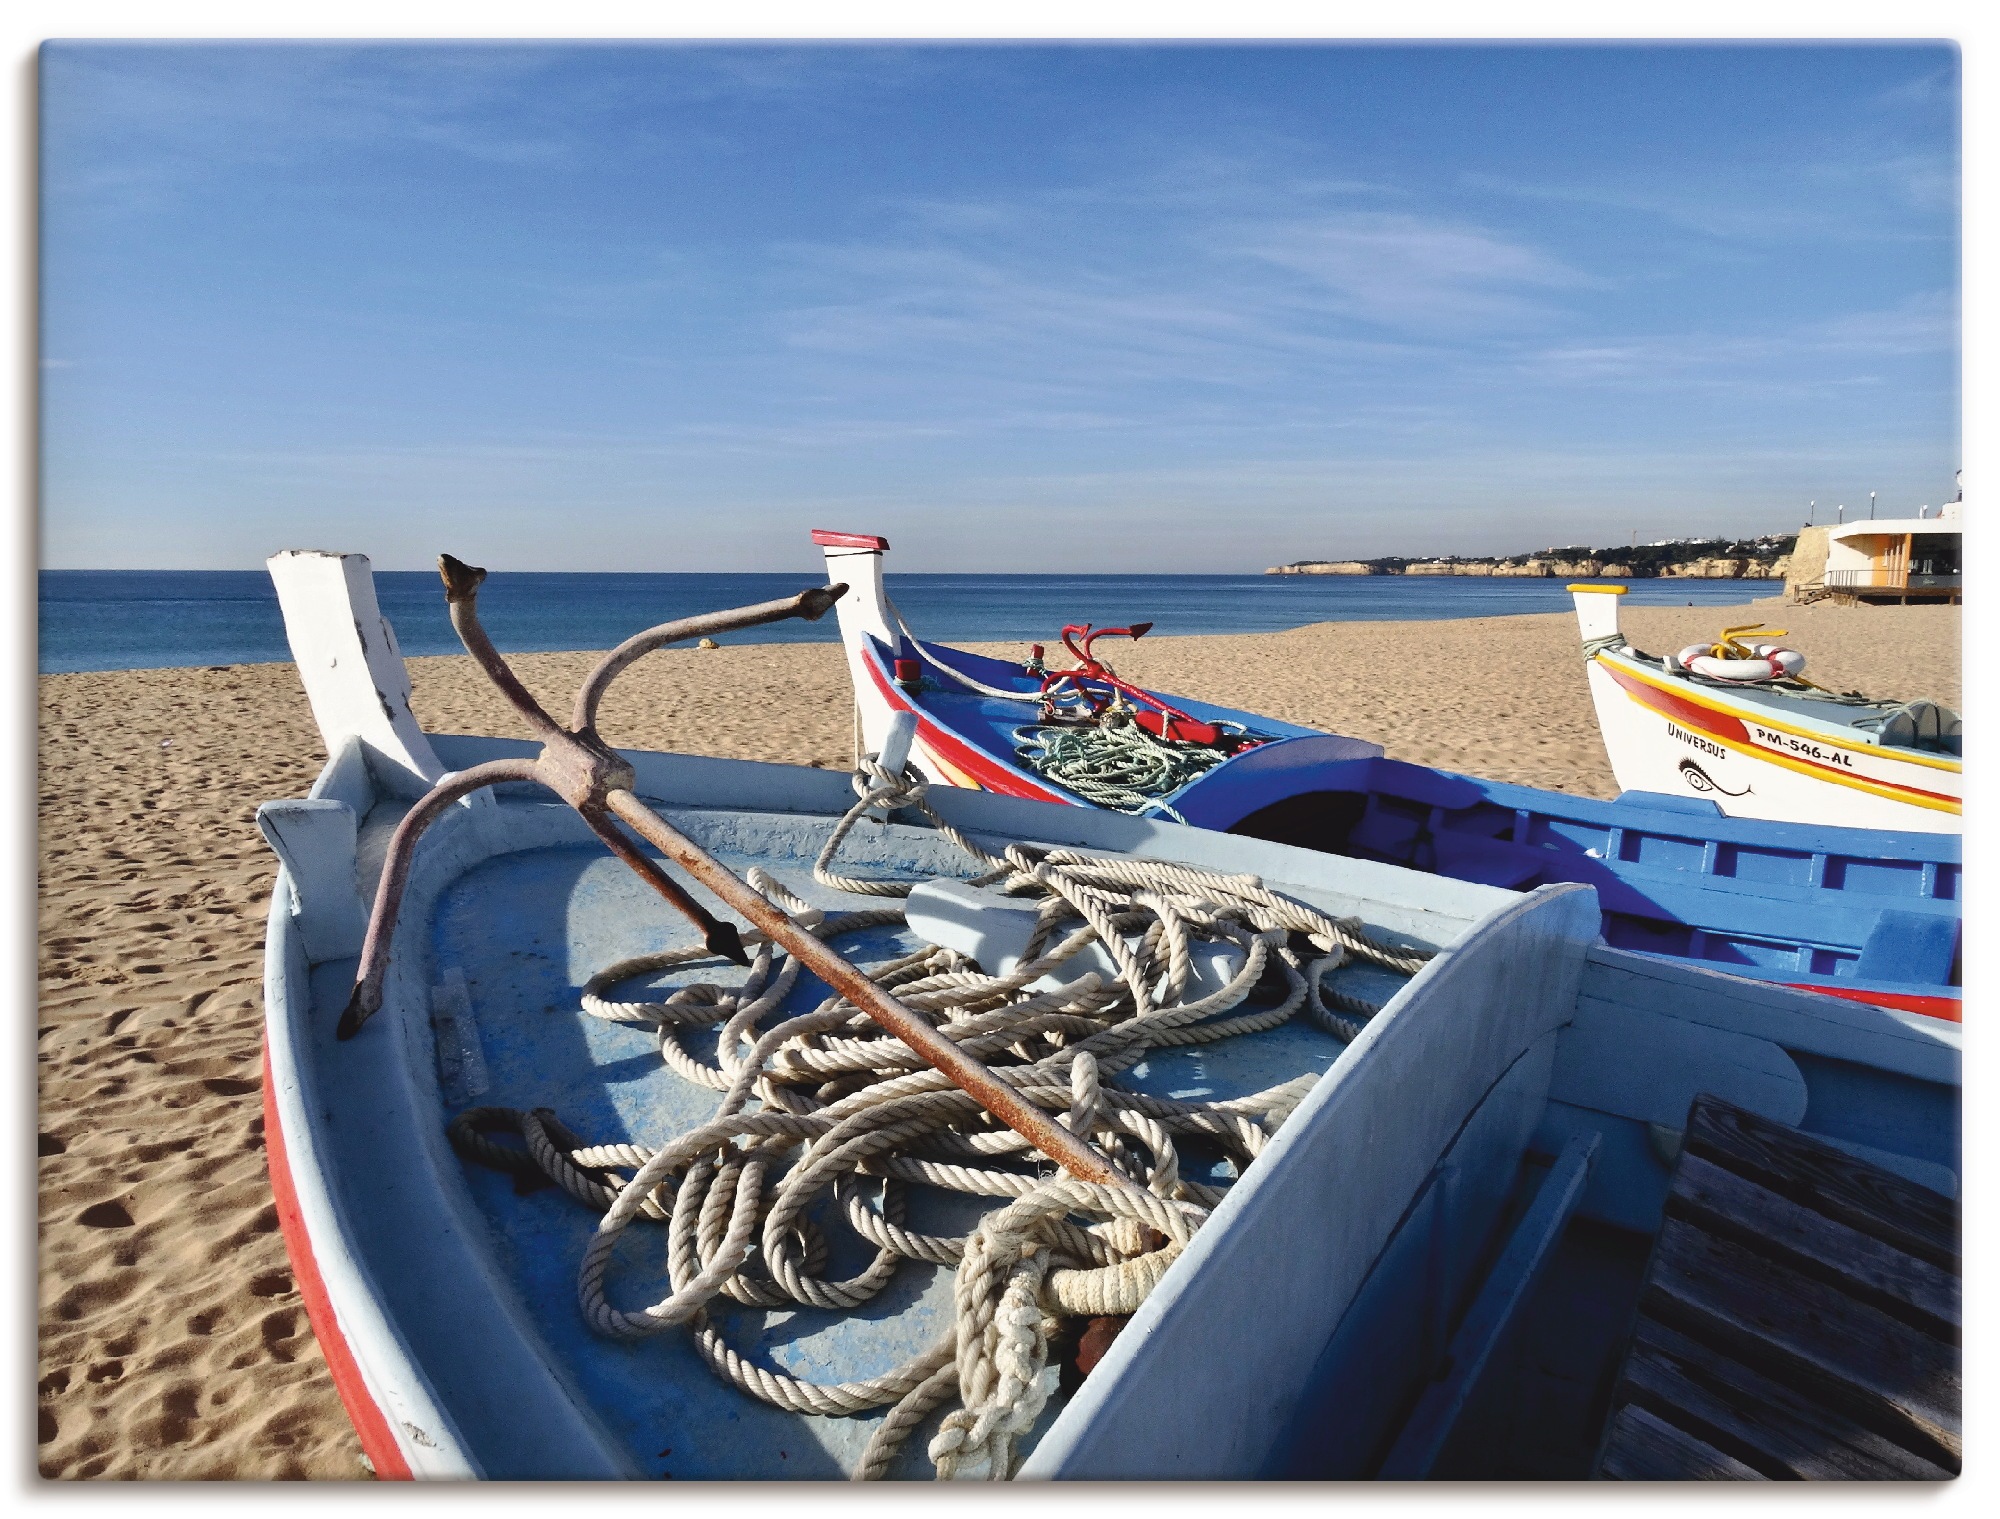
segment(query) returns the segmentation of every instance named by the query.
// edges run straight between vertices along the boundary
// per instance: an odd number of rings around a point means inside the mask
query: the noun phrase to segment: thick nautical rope
[[[900,897],[909,895],[910,883],[851,877],[833,872],[830,866],[853,827],[870,815],[885,823],[897,810],[910,809],[919,813],[948,840],[990,870],[1002,863],[941,817],[926,800],[930,782],[912,765],[906,765],[901,775],[892,775],[872,752],[860,757],[851,781],[859,801],[839,820],[816,860],[812,872],[819,883],[851,894]]]
[[[550,1114],[481,1107],[458,1115],[448,1133],[462,1156],[524,1177],[539,1173],[603,1216],[578,1268],[579,1305],[594,1330],[623,1338],[687,1327],[710,1370],[740,1391],[789,1410],[833,1416],[891,1405],[855,1475],[884,1476],[902,1442],[946,1401],[958,1400],[929,1449],[940,1475],[1009,1475],[1015,1447],[1048,1399],[1048,1339],[1062,1318],[1134,1312],[1227,1189],[1182,1176],[1179,1144],[1191,1140],[1226,1158],[1239,1177],[1314,1084],[1312,1072],[1234,1101],[1191,1103],[1120,1090],[1113,1080],[1154,1050],[1270,1029],[1301,1013],[1345,1041],[1376,1008],[1321,985],[1322,977],[1357,956],[1409,973],[1430,955],[1380,943],[1360,927],[1269,891],[1257,877],[1014,843],[995,856],[934,816],[913,771],[891,778],[872,758],[856,781],[859,798],[818,858],[815,877],[846,891],[905,896],[912,883],[857,880],[830,870],[839,843],[864,816],[909,809],[926,816],[983,868],[976,881],[1040,899],[1037,930],[1013,971],[993,976],[954,951],[926,945],[867,972],[1038,1106],[1097,1144],[1127,1181],[1109,1188],[1034,1172],[1045,1159],[840,997],[764,1026],[794,989],[800,968],[755,931],[743,935],[754,962],[738,988],[695,982],[652,1000],[613,1000],[617,984],[711,959],[699,946],[627,959],[592,977],[583,991],[585,1012],[654,1030],[663,1058],[680,1076],[724,1094],[714,1117],[660,1145],[585,1145]],[[853,1311],[873,1299],[908,1260],[955,1267],[954,1322],[936,1346],[882,1376],[830,1384],[807,1381],[749,1361],[729,1345],[708,1315],[715,1300]],[[640,1216],[666,1224],[669,1293],[636,1310],[614,1305],[606,1283],[622,1232]],[[1003,1200],[964,1238],[908,1230],[902,1203],[911,1184]],[[900,904],[831,915],[812,908],[767,873],[753,868],[750,884],[821,939],[904,920]],[[822,1197],[877,1254],[856,1276],[827,1278],[828,1244],[810,1212]],[[1243,966],[1221,989],[1193,996],[1192,944],[1234,944]],[[1116,979],[1089,972],[1051,989],[1034,985],[1095,940],[1112,955]],[[720,1025],[712,1062],[682,1045],[681,1031]],[[1267,976],[1286,988],[1273,1006],[1243,1006]]]
[[[852,783],[859,799],[835,825],[812,870],[818,883],[852,894],[905,897],[913,882],[846,876],[829,868],[842,842],[863,818],[874,815],[884,822],[904,807],[919,812],[950,841],[988,870],[974,884],[1002,883],[1005,889],[1056,895],[1081,912],[1081,901],[1064,887],[1068,882],[1083,890],[1108,887],[1119,890],[1161,884],[1206,906],[1232,897],[1264,914],[1262,926],[1279,926],[1304,935],[1329,950],[1336,946],[1402,974],[1413,974],[1433,956],[1431,951],[1387,944],[1368,935],[1357,918],[1332,919],[1302,903],[1270,892],[1255,875],[1226,875],[1172,862],[1014,844],[997,857],[938,815],[926,799],[930,784],[913,765],[892,777],[872,753],[862,758]],[[1373,1004],[1362,1004],[1356,1011],[1372,1015]]]
[[[1131,721],[1115,726],[1032,725],[1014,730],[1015,755],[1023,766],[1097,806],[1134,815],[1157,813],[1185,823],[1183,816],[1162,800],[1229,758],[1221,749],[1161,740]]]

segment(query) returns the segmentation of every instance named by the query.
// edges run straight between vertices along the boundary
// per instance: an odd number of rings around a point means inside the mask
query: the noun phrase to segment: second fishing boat
[[[1501,783],[1387,759],[1380,745],[1230,708],[1150,691],[1122,680],[1096,647],[1107,636],[1142,637],[1151,627],[1064,630],[1065,659],[1037,646],[1026,661],[1008,662],[918,638],[887,593],[882,572],[888,541],[875,535],[815,530],[832,579],[853,587],[836,607],[855,694],[859,751],[880,751],[898,712],[917,719],[911,759],[932,781],[1017,797],[1098,807],[1417,868],[1462,880],[1520,890],[1572,880],[1597,888],[1607,943],[1704,964],[1736,974],[1950,1020],[1960,1014],[1960,842],[1955,836],[1726,817],[1713,798],[1629,790],[1615,803]]]

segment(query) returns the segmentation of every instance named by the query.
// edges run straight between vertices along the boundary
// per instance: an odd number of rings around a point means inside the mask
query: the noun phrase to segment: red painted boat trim
[[[824,547],[842,547],[883,552],[889,549],[888,540],[882,536],[841,532],[832,530],[812,529],[810,534],[812,543]]]
[[[938,757],[968,774],[985,789],[1008,796],[1073,805],[1083,805],[1074,795],[1040,785],[1029,778],[1025,772],[996,760],[947,729],[919,709],[889,681],[872,649],[863,648],[864,663],[878,690],[893,709],[911,712],[918,720],[918,738],[937,753]]]
[[[1962,999],[1921,994],[1830,987],[1822,984],[1785,983],[1797,989],[1878,1005],[1958,1023],[1962,1021]]]
[[[1743,723],[1736,718],[1665,691],[1629,675],[1609,661],[1601,661],[1602,665],[1625,690],[1642,703],[1695,729],[1747,745],[1751,742]]]
[[[263,1048],[263,1114],[267,1165],[280,1228],[308,1318],[341,1400],[378,1479],[407,1481],[414,1479],[387,1418],[372,1398],[342,1331],[316,1262],[291,1175],[274,1095],[267,1038]]]

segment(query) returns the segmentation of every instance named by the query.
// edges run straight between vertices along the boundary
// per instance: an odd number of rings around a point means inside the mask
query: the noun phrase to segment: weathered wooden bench
[[[1621,1480],[1743,1479],[1938,1480],[1957,1475],[1961,1460],[1961,1277],[1959,1208],[1956,1203],[1832,1146],[1707,1095],[1693,1104],[1640,1300],[1634,1337],[1615,1388],[1594,1475]]]

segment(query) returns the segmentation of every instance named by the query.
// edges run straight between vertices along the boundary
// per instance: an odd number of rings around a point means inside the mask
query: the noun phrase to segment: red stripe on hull
[[[932,719],[892,686],[872,651],[864,648],[864,662],[879,692],[894,710],[912,712],[918,719],[918,737],[951,764],[965,771],[987,791],[1020,798],[1079,806],[1078,800],[1068,793],[1054,790],[1032,780],[1024,771],[996,760]]]
[[[267,1166],[280,1228],[311,1327],[332,1377],[336,1391],[378,1479],[408,1481],[413,1476],[386,1417],[371,1396],[356,1361],[341,1332],[331,1301],[316,1265],[311,1240],[300,1210],[274,1098],[267,1039],[263,1051],[263,1114]]]
[[[1797,989],[1887,1007],[1956,1023],[1962,1021],[1962,999],[1931,995],[1858,989],[1834,988],[1819,984],[1785,983]]]
[[[1747,745],[1751,742],[1742,721],[1636,679],[1606,660],[1602,665],[1622,687],[1643,704],[1692,728]]]

